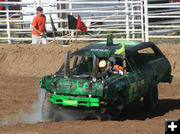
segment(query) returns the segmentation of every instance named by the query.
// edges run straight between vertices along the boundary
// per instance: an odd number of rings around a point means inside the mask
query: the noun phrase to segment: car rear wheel
[[[125,101],[124,102],[124,97],[122,95],[118,95],[114,100],[113,107],[114,110],[120,112],[124,109]]]
[[[152,110],[157,106],[158,102],[158,89],[156,85],[153,89],[148,92],[146,96],[145,95],[143,101],[145,106],[147,110]]]
[[[50,97],[51,93],[47,92],[46,93],[44,99],[44,100],[42,108],[42,117],[43,121],[46,121],[53,120],[54,113],[56,109],[54,104],[50,102]]]

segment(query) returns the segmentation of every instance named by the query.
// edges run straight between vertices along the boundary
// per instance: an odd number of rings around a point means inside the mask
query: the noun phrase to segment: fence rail
[[[178,39],[180,38],[178,35],[180,31],[180,14],[179,16],[180,10],[179,11],[180,6],[180,2],[167,3],[161,4],[148,4],[148,2],[146,1],[144,1],[146,6],[144,7],[150,12],[145,12],[146,24],[145,22],[146,31],[145,33],[146,41],[149,41],[149,39]]]

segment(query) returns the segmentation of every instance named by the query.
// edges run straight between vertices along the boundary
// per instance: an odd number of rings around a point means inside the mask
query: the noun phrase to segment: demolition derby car
[[[46,90],[46,93],[42,110],[42,115],[44,120],[50,120],[54,118],[55,114],[59,113],[58,118],[62,121],[64,116],[73,119],[86,119],[93,115],[102,120],[106,119],[115,112],[120,114],[125,105],[138,100],[142,98],[146,108],[150,110],[154,109],[158,103],[158,83],[163,82],[167,82],[171,83],[173,77],[171,74],[171,65],[165,56],[155,44],[151,42],[123,41],[124,40],[117,41],[113,41],[112,38],[108,38],[107,42],[97,42],[80,49],[72,53],[68,52],[65,57],[65,62],[55,74],[42,77],[40,81],[40,86]]]

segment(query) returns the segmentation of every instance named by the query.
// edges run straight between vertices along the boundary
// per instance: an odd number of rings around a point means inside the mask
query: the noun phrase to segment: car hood
[[[40,86],[43,88],[52,92],[55,92],[61,94],[74,95],[79,96],[77,95],[88,96],[96,96],[98,97],[103,96],[103,84],[100,80],[100,82],[93,82],[89,80],[73,78],[60,78],[51,76],[47,76],[42,78],[41,78],[40,82]]]

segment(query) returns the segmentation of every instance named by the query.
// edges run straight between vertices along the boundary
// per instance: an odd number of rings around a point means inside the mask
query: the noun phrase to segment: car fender
[[[113,80],[108,84],[107,94],[106,98],[107,96],[107,99],[113,99],[116,95],[120,93],[124,96],[127,96],[125,95],[129,85],[127,79],[126,78],[122,76],[123,77],[121,77],[117,79]]]

